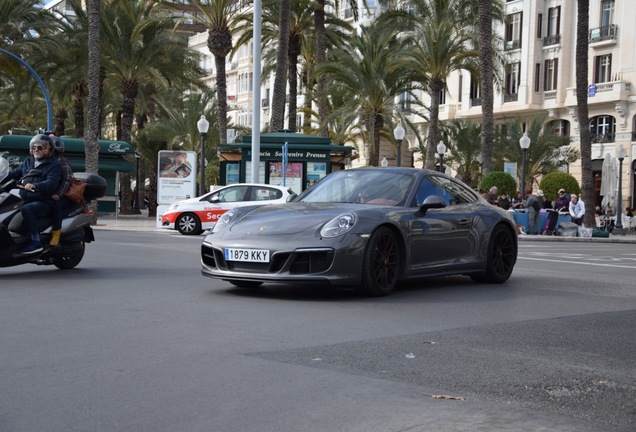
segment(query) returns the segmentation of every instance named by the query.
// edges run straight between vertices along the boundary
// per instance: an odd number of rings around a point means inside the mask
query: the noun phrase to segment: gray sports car
[[[509,279],[517,258],[517,235],[515,222],[508,212],[488,203],[463,183],[436,171],[407,168],[362,168],[333,172],[290,202],[274,205],[236,208],[225,213],[202,243],[202,275],[224,280],[236,286],[253,288],[268,282],[297,284],[316,283],[336,287],[357,287],[367,294],[375,296],[387,295],[403,280],[431,276],[458,274],[468,275],[476,281],[502,283]]]

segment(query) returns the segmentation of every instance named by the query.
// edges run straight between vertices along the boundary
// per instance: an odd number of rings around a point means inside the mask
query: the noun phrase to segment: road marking
[[[624,265],[606,264],[590,262],[573,261],[543,258],[538,258],[518,256],[518,259],[523,259],[537,261],[543,261],[555,263],[562,263],[573,264],[586,265],[606,267],[625,268],[630,269],[634,269],[634,265]]]

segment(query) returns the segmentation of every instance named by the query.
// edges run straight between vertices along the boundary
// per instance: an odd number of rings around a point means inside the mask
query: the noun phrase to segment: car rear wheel
[[[374,232],[369,240],[364,253],[362,271],[362,283],[361,288],[364,293],[374,296],[385,296],[392,292],[396,286],[399,279],[400,261],[400,252],[398,242],[394,233],[389,228],[381,227]]]
[[[477,282],[502,283],[508,280],[513,270],[516,259],[517,250],[516,249],[516,243],[512,232],[503,225],[496,226],[491,234],[487,252],[486,272],[470,276]]]
[[[201,223],[199,219],[195,214],[191,213],[184,213],[178,217],[176,222],[176,226],[179,232],[183,235],[197,235],[202,232],[201,227]]]

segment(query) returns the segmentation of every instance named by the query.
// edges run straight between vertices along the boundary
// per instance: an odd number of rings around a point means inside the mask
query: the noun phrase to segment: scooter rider
[[[13,170],[7,175],[8,179],[19,179],[21,184],[24,188],[20,190],[20,195],[24,203],[20,210],[27,225],[31,240],[19,253],[24,254],[34,254],[43,250],[39,229],[38,220],[47,216],[52,212],[53,200],[52,196],[58,188],[62,174],[62,169],[59,161],[53,155],[53,139],[46,134],[37,134],[30,140],[30,149],[31,155],[24,160],[20,167]],[[29,172],[35,168],[39,174],[29,176]]]
[[[51,239],[49,245],[52,247],[57,247],[60,240],[62,220],[65,209],[69,207],[70,201],[64,196],[68,190],[73,177],[73,173],[69,163],[63,155],[64,149],[64,144],[60,137],[54,135],[50,135],[53,142],[53,155],[59,160],[61,167],[61,180],[59,185],[52,197],[53,201],[52,214],[52,228]]]

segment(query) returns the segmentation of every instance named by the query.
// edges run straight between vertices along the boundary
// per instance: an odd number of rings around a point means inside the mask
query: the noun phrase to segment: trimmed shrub
[[[516,190],[516,182],[514,178],[508,173],[499,171],[492,171],[481,179],[479,186],[480,190],[489,191],[492,186],[497,186],[499,194],[505,193],[512,198]]]
[[[540,188],[549,200],[554,201],[558,196],[558,190],[562,188],[566,190],[567,194],[570,194],[574,193],[580,196],[580,186],[575,178],[571,174],[562,172],[554,172],[548,174],[543,177],[539,185]]]

